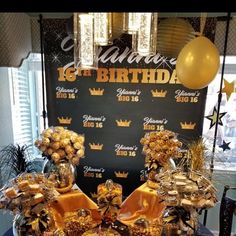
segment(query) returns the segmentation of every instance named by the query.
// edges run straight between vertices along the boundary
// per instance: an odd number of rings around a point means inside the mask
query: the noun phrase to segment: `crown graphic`
[[[185,123],[181,122],[180,121],[181,128],[184,129],[190,129],[191,130],[195,128],[196,123],[191,123],[193,122],[188,123],[184,122]]]
[[[59,118],[61,117],[57,117],[58,120],[60,124],[62,124],[66,125],[71,124],[72,118],[66,117],[65,118],[63,117]]]
[[[156,89],[155,90],[151,90],[152,96],[155,97],[165,97],[167,93],[167,90],[163,90],[159,91]]]
[[[103,146],[103,144],[96,143],[98,144],[93,143],[89,143],[90,149],[93,150],[102,150]]]
[[[132,120],[116,120],[117,126],[122,127],[130,127],[131,121]]]
[[[104,89],[96,88],[98,89],[94,88],[89,88],[90,94],[90,95],[95,96],[102,96],[104,92]]]
[[[97,198],[97,193],[95,191],[94,193],[90,192],[92,198]]]
[[[127,177],[129,173],[130,172],[126,172],[122,171],[124,172],[116,171],[114,172],[116,177],[119,178],[127,178]]]

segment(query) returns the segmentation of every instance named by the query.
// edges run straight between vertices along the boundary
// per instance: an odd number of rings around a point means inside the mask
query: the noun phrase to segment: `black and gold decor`
[[[73,35],[71,31],[71,19],[46,19],[41,22],[43,27],[48,119],[48,125],[34,142],[35,146],[48,163],[41,172],[27,173],[28,164],[25,154],[26,147],[12,146],[6,150],[5,158],[12,157],[23,165],[20,173],[16,173],[0,190],[0,209],[8,210],[15,216],[13,224],[14,236],[32,235],[41,236],[103,236],[146,236],[197,235],[199,224],[198,218],[202,210],[214,207],[217,202],[217,190],[213,184],[206,163],[206,147],[202,137],[204,113],[207,92],[207,88],[190,89],[182,85],[176,74],[176,59],[159,53],[145,56],[132,52],[130,36],[122,33],[111,45],[98,47],[98,69],[82,69],[74,67],[73,46]],[[213,41],[214,33],[212,29],[216,24],[213,18],[206,22],[205,33]],[[198,32],[199,18],[190,18],[187,23]],[[207,118],[216,121],[215,113]],[[9,156],[11,150],[17,152]]]
[[[125,197],[146,180],[146,170],[144,166],[144,157],[142,153],[142,147],[139,141],[147,132],[169,129],[178,134],[179,139],[185,143],[200,136],[202,132],[202,128],[207,89],[190,90],[182,86],[177,77],[175,68],[176,58],[169,58],[159,54],[144,57],[132,54],[130,35],[122,34],[118,38],[113,40],[113,44],[99,48],[98,65],[98,70],[82,70],[74,68],[73,45],[72,32],[68,31],[72,19],[43,19],[45,63],[48,105],[48,111],[49,125],[54,126],[60,125],[85,135],[85,157],[77,168],[78,175],[77,182],[81,189],[90,195],[96,192],[96,185],[110,178],[127,187],[123,190]],[[212,41],[214,38],[214,34],[211,29],[215,26],[215,18],[209,18],[206,23],[205,32]],[[189,22],[195,31],[199,31],[200,23],[199,18],[190,18]],[[183,151],[187,145],[182,145]],[[95,185],[90,185],[91,180]]]

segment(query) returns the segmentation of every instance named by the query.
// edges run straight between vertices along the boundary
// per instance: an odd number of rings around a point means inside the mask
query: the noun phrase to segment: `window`
[[[220,106],[220,113],[226,112],[226,114],[221,118],[223,125],[218,125],[214,163],[215,169],[236,170],[236,95],[235,88],[236,84],[234,82],[234,91],[228,99],[227,98],[226,93],[222,92],[222,98]],[[208,91],[205,112],[205,116],[211,115],[213,112],[214,106],[217,110],[218,102],[218,96],[220,88],[221,72],[221,68],[215,79],[208,87]],[[225,61],[224,78],[227,82],[231,83],[235,80],[236,82],[236,56],[227,56]],[[210,120],[204,118],[203,136],[208,144],[209,147],[213,147],[213,142],[215,129],[214,125],[210,130]],[[224,149],[219,147],[223,144],[223,141],[230,144],[227,146],[231,149]],[[221,65],[222,67],[223,57],[221,57]],[[224,89],[224,82],[223,87]]]
[[[38,154],[38,150],[34,146],[34,142],[42,131],[43,127],[43,119],[41,115],[43,110],[42,99],[42,84],[41,59],[40,54],[31,54],[22,64],[20,68],[8,68],[8,74],[10,81],[11,79],[12,99],[12,104],[13,138],[15,144],[24,145],[28,145],[30,146],[29,150],[31,154]]]

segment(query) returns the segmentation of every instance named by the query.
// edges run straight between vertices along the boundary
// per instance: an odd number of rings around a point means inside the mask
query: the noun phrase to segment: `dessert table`
[[[119,214],[116,222],[112,224],[112,228],[119,232],[123,236],[129,236],[130,234],[128,228],[128,226],[132,224],[140,217],[144,217],[150,221],[158,220],[160,218],[163,211],[165,207],[163,202],[161,202],[155,190],[148,187],[146,183],[145,183],[136,189],[122,202]],[[64,221],[65,217],[68,212],[74,212],[82,208],[90,209],[92,217],[96,220],[99,220],[100,218],[98,211],[98,205],[85,194],[78,188],[76,188],[67,193],[60,195],[57,200],[50,204],[50,209],[54,216],[55,226],[63,228],[64,226]],[[199,227],[196,235],[203,236],[210,236],[214,234],[199,222]],[[13,230],[12,228],[3,234],[3,236],[14,236],[17,234],[13,234]],[[102,227],[109,227],[103,224]]]
[[[191,148],[191,161],[183,161],[179,167],[172,168],[169,162],[172,157],[179,157],[181,144],[174,132],[167,130],[146,133],[140,142],[143,146],[143,152],[145,156],[145,167],[147,171],[147,182],[138,187],[123,201],[123,187],[118,183],[114,183],[111,178],[98,185],[94,201],[90,198],[77,186],[73,186],[75,179],[74,167],[78,165],[80,160],[84,155],[84,136],[58,126],[44,130],[40,139],[36,140],[35,144],[51,164],[47,170],[47,174],[43,173],[23,173],[18,176],[2,189],[0,197],[0,208],[5,208],[14,212],[13,231],[14,236],[22,235],[49,236],[70,235],[87,236],[91,235],[110,236],[131,235],[135,236],[186,235],[195,235],[198,228],[198,235],[210,235],[198,222],[199,210],[213,207],[217,201],[216,189],[208,178],[202,172],[202,162],[197,165],[193,165],[199,158],[198,153],[204,150],[201,141]],[[187,172],[186,167],[190,167]]]

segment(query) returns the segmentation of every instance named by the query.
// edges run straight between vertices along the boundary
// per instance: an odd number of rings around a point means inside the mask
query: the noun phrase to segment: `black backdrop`
[[[47,107],[49,126],[56,126],[61,125],[77,132],[85,135],[85,156],[77,167],[77,184],[88,195],[96,192],[97,185],[109,178],[123,185],[124,196],[126,196],[145,181],[144,157],[140,140],[146,132],[165,129],[171,130],[177,133],[180,140],[186,144],[189,140],[193,140],[201,135],[203,122],[207,88],[199,90],[190,90],[182,86],[176,77],[175,68],[176,58],[167,58],[158,54],[151,57],[141,57],[130,53],[130,36],[123,35],[110,46],[100,48],[98,70],[85,71],[75,70],[73,62],[73,43],[71,29],[71,19],[45,19],[43,22],[46,84],[47,92]],[[198,25],[199,19],[195,19],[194,24]],[[209,30],[211,38],[213,31]]]

